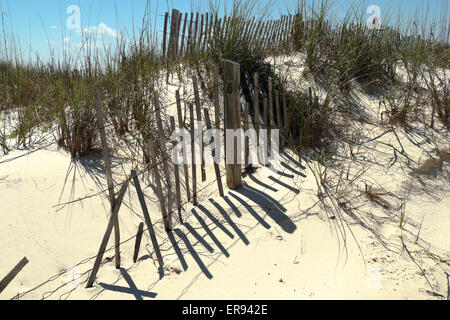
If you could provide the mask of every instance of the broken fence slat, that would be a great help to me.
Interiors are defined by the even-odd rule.
[[[26,265],[29,262],[27,258],[25,256],[0,282],[0,293],[5,289],[18,274]]]
[[[123,183],[118,196],[116,200],[114,208],[112,211],[107,227],[106,231],[104,235],[92,270],[87,283],[86,288],[90,288],[92,287],[99,269],[100,265],[108,243],[110,236],[116,220],[118,220],[118,213],[120,209],[122,202],[124,196],[128,186],[128,182]]]
[[[138,176],[134,170],[131,172],[133,179],[134,185],[138,195],[144,217],[153,247],[155,251],[160,268],[164,265],[162,256],[159,247],[156,237],[151,219],[148,210],[142,190],[140,185]]]
[[[101,142],[103,150],[103,159],[104,157],[106,175],[108,188],[110,205],[111,205],[111,211],[114,211],[114,207],[116,203],[115,199],[114,188],[114,184],[112,174],[112,168],[109,150],[107,142],[103,112],[99,95],[98,89],[96,87],[94,94],[96,113],[100,134]],[[119,269],[121,264],[120,251],[120,235],[119,220],[117,219],[114,226],[115,248],[115,265],[116,269]]]
[[[137,260],[139,255],[139,251],[143,233],[144,224],[142,221],[139,225],[138,230],[136,236],[134,253],[133,258],[133,263],[136,263]]]

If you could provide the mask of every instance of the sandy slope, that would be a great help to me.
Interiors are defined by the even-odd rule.
[[[24,255],[31,261],[0,297],[4,299],[178,299],[441,299],[447,298],[447,279],[450,242],[449,195],[448,176],[415,178],[407,175],[415,164],[392,150],[390,144],[403,151],[418,164],[432,148],[427,135],[444,144],[449,142],[448,132],[442,131],[420,133],[419,127],[411,135],[400,129],[385,133],[386,129],[367,123],[357,123],[354,128],[365,142],[351,157],[342,149],[340,165],[329,168],[331,180],[335,179],[351,164],[350,177],[363,168],[368,171],[347,190],[340,202],[348,201],[348,205],[341,206],[333,197],[318,197],[318,188],[312,170],[317,164],[314,160],[298,162],[298,157],[290,153],[284,154],[282,170],[277,174],[260,168],[244,179],[244,187],[237,191],[226,191],[226,198],[219,198],[212,168],[207,169],[208,181],[199,186],[199,207],[185,206],[183,226],[173,217],[178,229],[168,235],[163,231],[152,179],[145,175],[140,176],[151,216],[156,225],[157,235],[165,263],[164,276],[160,277],[148,233],[144,237],[139,261],[133,265],[132,257],[137,226],[143,220],[135,189],[131,186],[120,212],[122,269],[114,270],[113,250],[108,250],[94,289],[83,289],[107,223],[108,203],[104,195],[95,195],[106,186],[100,153],[95,154],[79,162],[72,162],[68,154],[52,147],[30,153],[16,151],[0,158],[0,249],[3,253],[0,265],[0,275],[6,274]],[[131,166],[123,155],[116,155],[113,162],[116,183],[122,181]],[[367,183],[386,193],[382,205],[361,194]],[[359,101],[376,118],[377,103],[361,93]],[[400,198],[405,200],[405,221],[403,230],[398,227],[402,210]],[[81,198],[87,195],[95,196],[64,206],[56,205]],[[167,96],[172,96],[175,86],[170,86]],[[420,237],[416,245],[415,238],[420,228]],[[128,147],[130,138],[120,143]]]

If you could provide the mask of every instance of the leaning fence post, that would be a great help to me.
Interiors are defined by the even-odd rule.
[[[241,129],[241,119],[240,96],[240,64],[228,60],[224,60],[224,101],[225,123],[225,130],[236,130]],[[236,141],[233,141],[234,149],[234,159],[228,159],[227,150],[226,153],[226,165],[227,185],[232,190],[238,189],[242,186],[241,167],[237,160],[238,154],[237,145]],[[226,144],[226,149],[230,148],[227,142]]]
[[[132,170],[131,173],[141,206],[147,227],[155,252],[160,268],[164,267],[163,266],[163,261],[162,257],[156,237],[151,219],[148,210],[142,190],[139,181],[136,171]]]
[[[107,141],[106,135],[105,126],[102,109],[99,96],[98,88],[96,86],[94,94],[96,112],[100,134],[101,142],[103,150],[103,156],[105,164],[106,175],[109,195],[109,199],[112,211],[114,210],[115,204],[114,183],[113,183],[111,162],[110,157]],[[116,269],[119,269],[121,264],[120,251],[120,238],[119,219],[116,219],[114,226],[115,240],[115,265]]]
[[[216,156],[216,152],[215,148],[212,152],[212,156],[214,160],[214,166],[216,178],[218,185],[219,193],[222,198],[224,195],[219,165],[215,158]],[[212,129],[211,120],[210,122],[209,112],[207,108],[204,108],[204,113],[206,124],[208,130]],[[217,138],[212,138],[210,143],[216,143],[215,139]]]
[[[86,288],[91,288],[94,282],[102,260],[104,254],[113,228],[115,224],[115,222],[118,218],[118,213],[122,203],[122,201],[128,186],[128,181],[123,183],[117,199],[116,200],[114,208],[111,213],[109,222],[108,223],[107,228],[101,243],[96,259],[94,263],[94,266],[87,282]]]
[[[25,266],[29,261],[28,260],[25,256],[0,282],[0,294],[9,284]]]

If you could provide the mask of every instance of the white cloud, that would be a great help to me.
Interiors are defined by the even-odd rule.
[[[93,34],[99,36],[105,35],[111,37],[116,38],[117,36],[117,31],[109,27],[104,23],[101,23],[97,26],[90,26],[83,29],[84,32],[88,34]]]
[[[59,26],[53,25],[49,28],[54,29],[59,29]]]

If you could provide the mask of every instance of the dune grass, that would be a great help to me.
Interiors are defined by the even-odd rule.
[[[153,93],[165,69],[180,74],[187,66],[196,73],[202,88],[212,97],[215,74],[221,74],[223,58],[241,63],[243,88],[247,96],[249,91],[245,77],[259,71],[263,75],[262,88],[269,76],[276,79],[278,75],[273,69],[268,73],[265,60],[272,55],[306,53],[307,72],[319,78],[330,87],[327,97],[322,103],[311,93],[301,88],[287,93],[289,114],[292,115],[289,128],[294,148],[319,147],[330,137],[327,129],[333,125],[333,102],[336,95],[350,96],[355,84],[378,87],[385,92],[382,98],[391,125],[409,121],[411,112],[428,108],[427,119],[421,118],[432,128],[438,120],[448,126],[449,110],[448,84],[445,75],[449,66],[449,55],[447,6],[442,8],[443,15],[433,24],[428,13],[415,17],[413,21],[390,23],[390,28],[372,29],[367,26],[365,16],[366,2],[354,2],[343,19],[337,20],[332,15],[332,2],[324,0],[316,2],[311,8],[305,0],[299,0],[296,8],[291,12],[293,19],[288,31],[290,42],[281,44],[278,49],[268,49],[262,44],[267,40],[261,30],[270,17],[274,4],[269,2],[261,8],[256,0],[237,0],[227,12],[227,30],[212,29],[205,48],[188,51],[182,59],[167,60],[162,57],[156,30],[153,26],[149,1],[138,34],[129,35],[123,31],[118,35],[115,46],[100,45],[90,34],[84,35],[84,44],[76,57],[64,53],[62,60],[52,56],[48,63],[39,60],[25,62],[24,55],[15,39],[14,33],[2,24],[0,68],[0,111],[17,111],[18,120],[13,130],[7,130],[4,118],[0,132],[0,145],[5,152],[20,147],[30,147],[30,137],[42,126],[56,125],[57,141],[60,146],[67,147],[73,157],[85,156],[95,147],[97,139],[96,121],[93,109],[94,86],[98,88],[107,119],[117,136],[136,131],[141,138],[143,150],[152,128]],[[212,2],[205,10],[211,17],[219,18],[219,2]],[[399,67],[405,68],[406,79],[401,79],[398,74]],[[254,28],[246,28],[247,21],[253,21]]]

